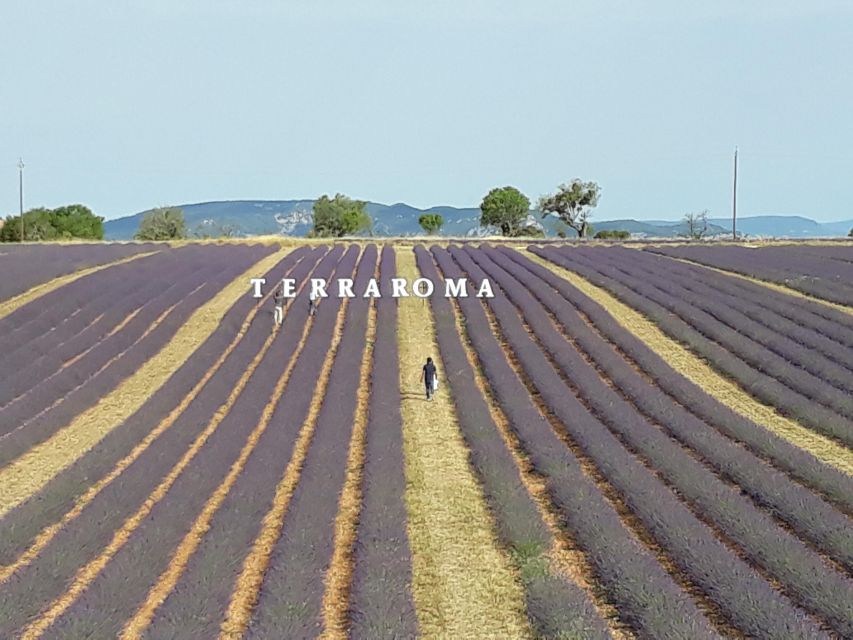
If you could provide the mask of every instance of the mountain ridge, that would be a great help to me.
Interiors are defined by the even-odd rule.
[[[293,236],[305,236],[311,228],[313,199],[288,200],[218,200],[178,205],[184,212],[188,231],[201,233],[229,227],[242,236],[279,234]],[[442,205],[422,209],[400,202],[389,205],[368,201],[366,208],[374,222],[374,236],[410,236],[423,234],[417,219],[423,212],[439,213],[445,218],[442,235],[478,237],[492,233],[479,225],[480,208]],[[752,236],[790,238],[831,237],[846,236],[853,224],[853,219],[826,223],[820,223],[804,216],[759,215],[738,218],[738,232]],[[677,237],[686,233],[683,221],[652,220],[645,221],[627,218],[612,220],[591,220],[595,230],[625,230],[637,237]],[[109,240],[131,240],[145,211],[105,221],[105,238]],[[570,237],[576,234],[554,218],[544,219],[532,210],[530,222],[540,225],[548,236],[557,236],[560,230]],[[709,218],[709,235],[723,235],[731,232],[731,220],[726,218]]]

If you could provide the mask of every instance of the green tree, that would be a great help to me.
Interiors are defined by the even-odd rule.
[[[371,230],[372,222],[365,208],[366,202],[352,199],[338,192],[333,199],[324,194],[315,202],[313,208],[313,217],[314,227],[308,236],[313,237],[341,237]]]
[[[183,239],[187,237],[186,226],[183,211],[177,207],[161,207],[150,210],[144,214],[134,238],[138,240],[150,241]]]
[[[848,234],[848,237],[853,237],[853,228],[851,228]]]
[[[103,239],[104,232],[103,217],[95,216],[89,208],[79,204],[74,204],[53,209],[51,217],[53,224],[60,238]]]
[[[516,188],[509,186],[501,188],[494,188],[485,196],[480,206],[481,212],[480,225],[498,227],[504,236],[513,237],[520,235],[529,235],[530,228],[525,225],[529,214],[530,202],[528,198]]]
[[[569,183],[560,185],[556,193],[540,198],[538,206],[543,217],[554,215],[567,225],[576,231],[579,237],[584,238],[591,232],[589,220],[592,214],[592,209],[597,206],[600,195],[600,186],[594,182],[585,182],[576,178]]]
[[[43,208],[35,208],[24,213],[24,236],[26,241],[48,241],[53,240],[82,239],[103,240],[103,218],[94,215],[91,210],[82,205],[76,204],[53,209]],[[21,216],[9,216],[0,230],[0,242],[19,242],[21,238]]]
[[[442,215],[435,213],[425,213],[420,216],[418,221],[423,230],[430,235],[438,232],[443,225],[444,221]]]

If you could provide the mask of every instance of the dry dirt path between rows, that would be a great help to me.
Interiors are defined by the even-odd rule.
[[[433,357],[441,380],[444,375],[436,344],[433,320],[426,300],[414,297],[400,298],[398,333],[401,379],[403,430],[407,483],[406,500],[409,517],[409,535],[413,557],[413,594],[423,638],[523,638],[532,636],[524,610],[524,597],[518,578],[496,540],[493,521],[485,505],[481,490],[469,465],[468,452],[461,435],[452,404],[445,389],[440,389],[432,403],[425,400],[424,385],[419,379],[426,356]],[[399,276],[411,282],[419,277],[413,252],[401,249],[397,254]]]

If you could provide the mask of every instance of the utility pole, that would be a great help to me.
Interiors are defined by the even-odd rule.
[[[737,240],[736,225],[737,199],[737,182],[738,160],[738,150],[736,146],[734,153],[734,167],[733,190],[732,219],[732,238],[735,242]]]
[[[23,171],[25,166],[22,158],[19,158],[18,164],[19,174],[19,208],[21,227],[21,242],[24,242],[24,220],[23,197]]]

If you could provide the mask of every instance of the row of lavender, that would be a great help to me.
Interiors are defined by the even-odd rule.
[[[400,381],[397,336],[397,301],[391,297],[390,279],[396,275],[395,251],[391,246],[384,246],[380,262],[380,289],[382,296],[376,302],[376,329],[370,373],[370,392],[362,474],[362,502],[353,549],[353,570],[349,610],[350,636],[355,639],[396,638],[403,640],[417,636],[417,622],[411,590],[412,569],[410,548],[406,528],[407,517],[404,501],[405,483],[400,396]]]
[[[688,260],[784,285],[813,296],[853,307],[853,246],[830,247],[804,246],[763,247],[751,248],[735,246],[681,246],[671,247],[661,246],[646,249],[652,252]]]
[[[747,297],[729,289],[731,278],[718,274],[680,274],[678,266],[663,258],[663,264],[647,264],[649,257],[635,250],[594,248],[562,249],[531,247],[533,252],[555,263],[578,273],[652,319],[667,333],[707,359],[714,367],[735,380],[751,394],[807,425],[848,445],[853,444],[853,400],[850,391],[850,344],[853,340],[853,327],[845,314],[829,309],[821,317],[805,307],[796,310],[789,299],[788,315],[771,311],[777,292],[751,292]],[[814,349],[809,349],[801,340],[822,343],[835,354],[832,359]],[[836,330],[831,334],[820,329],[828,320]],[[787,320],[800,324],[801,331],[794,331]],[[751,317],[738,309],[750,310]],[[760,313],[762,322],[754,320]]]
[[[37,358],[4,385],[4,404],[0,411],[0,432],[3,438],[0,464],[7,463],[51,435],[101,398],[167,344],[190,315],[252,264],[270,252],[270,248],[261,245],[198,255],[189,252],[172,266],[168,260],[163,268],[175,267],[176,271],[165,288],[148,291],[148,297],[134,302],[136,314],[125,309],[125,318],[112,316],[113,326],[101,328],[108,334],[99,337],[96,332],[69,335],[52,350],[58,355],[68,343],[74,343],[66,358]],[[31,321],[36,322],[42,313],[52,316],[51,303],[63,301],[60,288],[58,295],[42,302],[44,310]],[[30,340],[37,345],[62,327],[61,320],[55,328]],[[167,278],[169,273],[154,266],[161,279]],[[119,325],[121,330],[112,332]]]
[[[23,245],[3,245],[0,249],[0,270],[3,274],[0,284],[0,302],[20,294],[37,285],[57,277],[83,269],[104,264],[139,253],[163,250],[165,245],[150,243],[117,243],[115,244]]]
[[[732,625],[761,637],[814,637],[821,634],[799,607],[803,607],[846,634],[853,628],[853,615],[845,600],[853,593],[847,577],[825,564],[820,556],[769,518],[766,510],[783,519],[804,537],[824,546],[838,561],[850,566],[849,540],[837,544],[836,536],[849,537],[849,521],[842,513],[769,466],[734,445],[711,426],[688,413],[638,376],[618,376],[631,368],[603,340],[586,331],[583,347],[559,334],[549,320],[549,314],[576,331],[582,324],[569,303],[530,270],[532,263],[509,251],[450,249],[454,259],[471,277],[493,277],[510,300],[500,296],[488,302],[499,326],[532,387],[559,418],[568,435],[595,464],[678,567],[700,588]],[[474,345],[485,331],[472,322],[471,304],[462,306]],[[432,250],[448,276],[455,269],[441,249]],[[811,461],[823,478],[844,482]],[[811,521],[824,517],[828,526],[819,533]],[[616,390],[611,389],[600,379],[606,368]],[[519,312],[536,338],[532,341],[518,316]],[[594,549],[587,548],[606,578]],[[584,544],[583,529],[572,532]],[[782,584],[784,594],[773,589],[773,583]],[[489,362],[478,348],[487,372]],[[758,610],[743,601],[760,603]],[[619,610],[626,611],[624,595]],[[597,370],[583,359],[594,361]],[[785,448],[771,441],[776,450]]]

